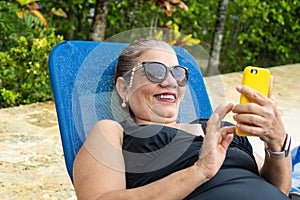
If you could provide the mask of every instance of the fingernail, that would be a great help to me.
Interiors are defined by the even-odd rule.
[[[241,90],[242,88],[241,84],[240,86],[239,84],[236,88],[237,90]]]
[[[232,108],[232,112],[235,113],[235,104]]]

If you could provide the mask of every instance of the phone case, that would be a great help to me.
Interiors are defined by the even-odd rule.
[[[243,85],[245,85],[251,88],[256,90],[262,94],[266,96],[268,96],[269,90],[270,76],[270,72],[268,69],[257,67],[249,66],[244,69],[242,84]],[[240,103],[242,104],[246,103],[251,102],[248,98],[243,95],[241,95],[240,98]],[[237,135],[242,136],[252,136],[249,134],[243,133],[236,129],[236,131]]]

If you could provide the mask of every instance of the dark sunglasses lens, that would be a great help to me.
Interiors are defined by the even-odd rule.
[[[147,63],[144,67],[147,78],[151,81],[156,83],[161,82],[163,81],[167,73],[167,70],[165,66],[159,63]]]
[[[183,67],[179,66],[175,66],[173,70],[172,71],[173,76],[176,81],[177,81],[178,85],[183,86],[187,84],[188,78],[188,74],[187,70]]]

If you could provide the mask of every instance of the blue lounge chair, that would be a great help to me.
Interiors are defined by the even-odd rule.
[[[118,101],[113,98],[114,94],[114,88],[113,77],[114,69],[117,59],[121,52],[128,44],[124,43],[96,42],[86,41],[66,41],[57,45],[51,52],[49,59],[49,69],[52,88],[54,96],[62,142],[66,165],[68,173],[73,182],[72,171],[74,159],[78,151],[82,145],[91,128],[98,120],[105,119],[112,119],[120,121],[124,119],[124,117],[119,109]],[[189,122],[197,118],[209,118],[212,112],[212,108],[210,102],[200,69],[196,61],[186,50],[181,47],[174,47],[179,59],[180,64],[189,68],[190,77],[186,94],[180,110],[178,121]]]
[[[290,191],[290,195],[291,199],[296,200],[300,200],[300,146],[297,147],[296,147],[291,151],[292,161],[292,165],[293,169],[292,174],[292,187]]]

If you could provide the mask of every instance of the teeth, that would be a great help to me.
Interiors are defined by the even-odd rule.
[[[175,100],[175,97],[172,95],[159,95],[156,97],[163,99],[168,99]]]

